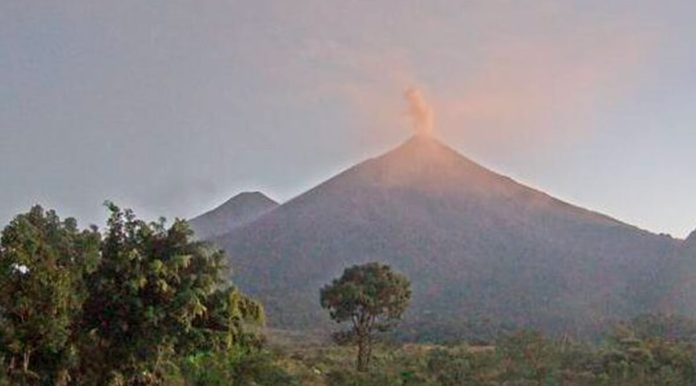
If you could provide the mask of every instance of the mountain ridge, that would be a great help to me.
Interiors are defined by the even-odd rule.
[[[434,139],[415,137],[381,156],[371,158],[342,172],[249,223],[212,240],[231,254],[235,282],[267,304],[272,326],[293,328],[313,328],[326,321],[315,298],[317,289],[348,265],[373,260],[386,262],[411,277],[414,288],[414,308],[409,317],[417,333],[428,315],[438,314],[442,324],[454,324],[467,318],[494,318],[527,327],[539,327],[553,331],[568,330],[587,331],[601,324],[659,307],[671,308],[658,294],[645,292],[650,280],[664,276],[664,272],[655,272],[654,266],[676,249],[678,242],[624,223],[605,215],[577,207],[489,170]],[[586,324],[578,320],[590,314],[596,319]]]
[[[257,191],[252,191],[248,192],[242,192],[229,199],[222,204],[200,215],[193,218],[188,221],[196,236],[202,239],[206,239],[222,235],[231,231],[237,227],[241,226],[253,221],[267,212],[278,206],[279,204],[261,192]]]
[[[538,188],[532,187],[526,184],[482,166],[468,158],[460,154],[453,149],[443,144],[439,141],[433,138],[415,135],[410,138],[397,147],[386,153],[375,157],[368,158],[361,162],[340,172],[334,176],[325,180],[314,187],[309,189],[303,193],[286,201],[283,205],[290,204],[315,190],[316,190],[347,174],[357,171],[357,169],[365,167],[371,163],[377,162],[384,157],[392,154],[397,151],[406,149],[415,146],[419,143],[429,143],[433,145],[438,146],[459,157],[484,172],[492,174],[501,180],[510,182],[519,185],[532,192],[543,196],[554,202],[558,205],[570,207],[588,214],[596,215],[619,225],[630,227],[643,232],[654,234],[655,233],[632,224],[624,222],[609,215],[576,205],[555,197]],[[224,236],[224,234],[220,234],[216,236]],[[263,217],[264,214],[255,220]]]

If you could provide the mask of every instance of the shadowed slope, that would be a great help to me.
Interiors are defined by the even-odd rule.
[[[192,219],[189,222],[197,237],[201,239],[206,239],[227,233],[240,226],[249,223],[279,205],[276,202],[259,192],[244,192],[235,196],[216,208]]]
[[[235,282],[265,303],[273,326],[299,328],[316,327],[326,320],[318,305],[318,288],[352,264],[374,260],[386,262],[411,277],[415,303],[406,320],[413,322],[415,334],[425,332],[428,323],[437,323],[442,328],[461,325],[464,319],[492,319],[521,325],[557,331],[588,331],[615,318],[622,318],[651,309],[659,300],[648,290],[651,281],[658,277],[660,260],[671,254],[678,242],[666,237],[654,235],[605,216],[570,205],[483,168],[436,140],[421,136],[415,137],[383,156],[365,161],[268,213],[252,223],[216,239],[217,243],[229,252],[236,273]]]

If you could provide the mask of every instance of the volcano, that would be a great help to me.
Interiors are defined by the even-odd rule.
[[[227,233],[238,227],[251,222],[277,206],[279,204],[260,192],[242,192],[227,201],[221,205],[208,212],[189,220],[189,223],[198,238],[207,239],[223,234]]]
[[[420,338],[436,335],[467,334],[473,327],[491,323],[556,332],[586,334],[617,320],[660,309],[671,311],[659,283],[668,276],[663,270],[683,241],[645,231],[607,216],[568,204],[485,168],[431,137],[418,135],[384,155],[362,162],[290,201],[268,211],[255,220],[211,240],[231,255],[235,284],[265,303],[271,326],[292,329],[310,329],[328,326],[328,316],[319,308],[318,289],[351,265],[374,260],[384,262],[411,278],[413,293],[412,305],[405,319],[404,332]]]

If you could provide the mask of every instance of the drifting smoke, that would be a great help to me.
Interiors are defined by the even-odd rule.
[[[434,123],[434,114],[432,108],[425,100],[420,90],[414,88],[410,88],[405,91],[405,96],[409,104],[407,112],[413,120],[413,124],[414,130],[417,135],[421,135],[428,136],[432,134]]]

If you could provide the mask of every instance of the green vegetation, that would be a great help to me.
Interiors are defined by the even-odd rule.
[[[99,254],[100,236],[94,229],[79,231],[73,218],[63,221],[52,211],[45,212],[41,207],[34,207],[28,213],[17,216],[3,231],[0,243],[0,346],[7,374],[12,380],[58,382],[69,378],[68,372],[77,362],[76,352],[79,339],[77,322],[80,318],[82,304],[86,296],[85,276],[96,267]]]
[[[388,331],[402,315],[408,306],[411,294],[409,280],[404,276],[393,272],[389,266],[377,263],[369,263],[362,265],[357,265],[346,269],[341,277],[320,290],[320,299],[322,307],[329,310],[332,319],[339,323],[349,321],[353,324],[350,331],[338,334],[338,339],[342,341],[355,341],[358,348],[356,366],[358,371],[367,371],[370,363],[374,330]]]
[[[549,337],[537,332],[490,328],[485,341],[449,340],[449,344],[409,343],[388,339],[408,334],[392,334],[377,341],[374,332],[390,329],[407,308],[411,294],[408,279],[375,262],[346,269],[343,275],[321,290],[321,303],[337,322],[351,322],[351,330],[337,334],[358,347],[327,341],[324,335],[299,336],[280,331],[263,332],[264,308],[226,282],[225,254],[195,239],[186,222],[178,220],[168,227],[163,220],[151,223],[137,219],[133,213],[109,203],[110,217],[105,229],[79,229],[74,219],[61,220],[55,212],[36,207],[16,217],[2,232],[0,245],[0,385],[80,385],[311,386],[590,385],[635,386],[696,384],[696,321],[677,316],[645,315],[617,325],[597,341],[579,341],[564,335]]]
[[[624,386],[673,385],[696,385],[696,343],[685,340],[674,340],[659,336],[640,338],[632,323],[620,326],[603,340],[597,343],[577,342],[567,338],[550,339],[537,332],[522,331],[502,336],[487,346],[470,346],[464,343],[446,346],[441,345],[380,343],[374,350],[373,364],[368,372],[359,372],[353,369],[353,350],[339,346],[288,347],[279,349],[285,356],[277,362],[303,385],[351,386],[430,385],[452,386],[467,385],[525,385],[529,386],[564,385],[590,386],[599,385]]]
[[[259,350],[261,339],[253,327],[262,325],[264,317],[261,306],[225,283],[225,254],[200,242],[192,241],[192,232],[184,221],[178,220],[166,228],[164,221],[148,223],[136,218],[132,211],[107,203],[112,214],[102,235],[96,228],[79,231],[74,219],[61,220],[53,211],[45,211],[38,206],[15,218],[3,231],[0,248],[0,353],[7,382],[12,384],[49,385],[83,384],[88,385],[147,385],[184,383],[181,369],[204,358],[241,351],[251,352]]]

